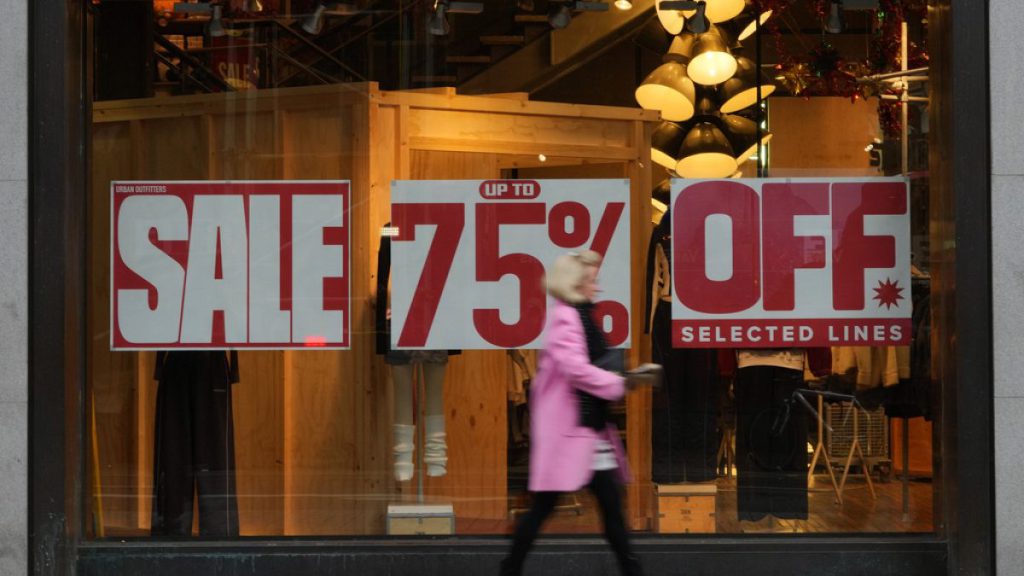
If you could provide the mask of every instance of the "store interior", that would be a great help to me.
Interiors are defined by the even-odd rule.
[[[215,2],[92,0],[89,13],[93,90],[88,268],[87,531],[94,538],[281,536],[379,536],[387,534],[507,534],[527,504],[524,464],[529,438],[524,409],[536,351],[468,350],[412,364],[415,446],[428,446],[430,416],[439,416],[446,443],[444,464],[428,473],[430,455],[414,449],[410,471],[396,472],[395,412],[408,398],[395,392],[395,371],[379,347],[382,230],[390,221],[390,191],[393,180],[625,178],[630,180],[631,326],[630,362],[673,361],[676,377],[698,383],[701,406],[672,412],[658,392],[634,390],[616,411],[634,479],[625,489],[628,524],[646,534],[932,532],[938,524],[932,475],[937,456],[931,412],[939,394],[926,357],[932,340],[953,327],[928,325],[929,244],[936,217],[929,208],[927,26],[923,3],[912,0],[708,0],[695,10],[686,3],[503,0],[494,2],[258,0]],[[738,501],[733,377],[713,356],[670,351],[651,324],[648,256],[666,208],[668,178],[902,176],[910,180],[915,319],[922,319],[910,349],[832,349],[833,376],[807,386],[849,395],[849,400],[800,405],[801,508],[753,519]],[[158,531],[161,450],[186,436],[160,429],[173,414],[157,404],[164,382],[156,353],[110,350],[110,182],[130,180],[304,180],[351,180],[351,349],[342,351],[238,351],[238,382],[228,384],[228,495],[238,512],[226,532],[203,529],[200,485],[184,533]],[[566,497],[545,530],[552,533],[600,533],[600,521],[591,497],[585,493]],[[450,507],[451,518],[406,532],[388,511],[393,505]],[[733,58],[733,71],[724,77],[693,81],[699,55],[717,51]],[[666,447],[658,417],[681,425],[685,455]],[[703,469],[677,471],[694,457]],[[741,42],[747,22],[758,23]]]

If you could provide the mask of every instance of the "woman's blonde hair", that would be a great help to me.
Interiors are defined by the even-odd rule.
[[[553,297],[566,303],[575,304],[584,302],[588,299],[582,294],[581,290],[589,268],[598,268],[602,261],[601,255],[594,251],[587,250],[579,252],[570,252],[557,258],[547,272],[545,284],[548,293]]]

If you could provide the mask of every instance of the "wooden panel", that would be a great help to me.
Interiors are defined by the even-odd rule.
[[[92,144],[93,162],[89,209],[89,231],[94,243],[88,252],[86,329],[90,389],[94,402],[89,409],[95,412],[97,444],[91,448],[97,451],[100,486],[89,485],[87,495],[101,490],[105,526],[121,530],[141,528],[140,510],[148,507],[140,504],[139,464],[137,460],[137,447],[142,440],[134,433],[138,430],[136,364],[135,354],[114,354],[109,349],[110,335],[109,331],[110,301],[109,287],[110,181],[135,178],[137,173],[137,155],[125,152],[132,149],[132,130],[128,123],[94,127]],[[94,505],[90,500],[87,504],[89,513],[94,513]],[[90,466],[94,461],[91,457],[88,461]]]
[[[587,105],[532,101],[519,101],[515,99],[493,98],[486,96],[473,96],[448,94],[440,95],[421,93],[413,91],[390,91],[377,93],[371,97],[383,105],[399,106],[407,105],[414,109],[459,110],[515,115],[523,117],[535,117],[550,116],[554,117],[657,122],[659,118],[659,112],[634,108]]]
[[[368,351],[372,350],[372,317],[366,309],[369,281],[369,249],[366,242],[368,224],[367,127],[366,109],[341,108],[288,112],[284,121],[284,176],[289,179],[339,178],[353,180],[350,221],[352,242],[350,264],[352,297],[351,312],[352,350],[343,352],[286,352],[284,401],[285,513],[285,533],[290,535],[363,534],[371,528],[377,533],[383,532],[383,505],[363,496],[368,492],[367,481],[379,491],[382,474],[377,463],[383,455],[383,443],[376,427],[373,407],[380,392],[369,372]]]
[[[206,121],[200,117],[185,117],[187,118],[149,120],[142,123],[140,139],[132,142],[132,146],[140,146],[139,150],[144,153],[143,163],[136,176],[139,179],[152,180],[203,180],[208,178],[209,150]]]
[[[876,169],[868,166],[869,158],[864,148],[880,135],[875,101],[867,102],[860,100],[851,103],[850,99],[835,97],[815,97],[810,99],[798,98],[774,98],[770,100],[770,128],[774,135],[769,145],[771,176],[845,176],[878,175]],[[841,124],[844,128],[840,131],[833,128]]]
[[[362,494],[357,491],[360,465],[357,441],[361,419],[359,415],[359,382],[355,380],[355,352],[302,351],[285,353],[290,357],[287,368],[284,396],[285,418],[285,535],[357,534],[361,519]]]
[[[465,351],[461,355],[451,357],[445,380],[445,403],[447,436],[449,453],[448,473],[445,477],[425,479],[425,492],[431,502],[453,502],[457,518],[499,519],[507,517],[506,486],[506,402],[507,362],[503,351]],[[413,150],[411,156],[411,178],[419,180],[440,179],[486,179],[499,177],[495,155],[489,154],[431,152]],[[415,489],[411,482],[401,488],[406,495],[411,495]]]
[[[411,138],[435,147],[446,146],[452,147],[461,146],[460,150],[473,151],[475,146],[491,151],[507,153],[528,152],[535,149],[546,154],[600,158],[623,153],[630,147],[631,123],[581,118],[553,117],[525,117],[508,114],[499,114],[446,110],[430,110],[411,108],[409,115],[409,133]],[[558,152],[562,147],[569,151],[565,153]],[[587,150],[584,154],[577,152],[580,148]]]
[[[501,147],[510,138],[525,151],[542,144],[595,156],[568,160],[581,175],[623,177],[624,163],[588,164],[602,159],[637,160],[634,120],[649,119],[644,111],[528,102],[520,98],[463,98],[448,92],[387,97],[364,84],[343,93],[335,88],[267,91],[252,97],[205,96],[96,105],[89,275],[90,382],[97,394],[96,408],[100,416],[99,452],[104,492],[125,496],[104,500],[107,524],[142,533],[148,528],[152,486],[152,430],[156,385],[151,381],[152,354],[108,352],[109,181],[113,179],[352,179],[353,189],[351,221],[352,350],[343,352],[246,352],[241,355],[242,381],[233,390],[241,531],[247,535],[383,534],[386,500],[367,496],[393,493],[392,502],[415,497],[412,484],[397,486],[391,475],[391,397],[388,369],[374,353],[374,321],[370,295],[374,288],[379,228],[389,219],[391,179],[482,179],[500,177],[499,154],[479,152],[480,144],[501,150],[508,167],[513,150]],[[468,351],[451,359],[445,385],[450,474],[424,480],[428,500],[453,502],[458,518],[501,523],[506,520],[506,388],[509,366],[502,351]],[[448,141],[449,136],[470,152],[415,150],[417,143]],[[416,137],[412,116],[429,121],[429,137]],[[474,119],[458,128],[443,124],[456,117]],[[450,112],[452,104],[465,105],[470,113]],[[608,121],[581,118],[591,111]]]
[[[903,426],[905,422],[909,425],[909,439],[908,468],[912,476],[921,476],[930,477],[933,472],[933,445],[932,441],[933,429],[933,424],[920,417],[906,420],[899,418],[891,418],[892,463],[894,472],[903,473]]]
[[[390,211],[390,205],[380,206],[390,198],[388,193],[394,158],[393,132],[385,127],[392,116],[370,100],[357,104],[352,114],[354,139],[353,168],[352,236],[355,240],[352,249],[352,272],[353,344],[359,388],[354,403],[354,418],[361,423],[357,428],[359,453],[355,465],[359,473],[360,515],[359,534],[381,534],[384,530],[385,502],[364,495],[385,493],[390,486],[391,422],[390,396],[381,369],[381,362],[375,354],[375,317],[371,295],[376,287],[376,258],[380,228],[371,221]],[[378,146],[385,146],[391,153],[377,153]]]
[[[282,120],[283,130],[284,179],[326,179],[351,178],[353,172],[352,157],[352,148],[354,137],[350,114],[343,114],[337,109],[286,112]]]
[[[284,451],[283,400],[284,366],[282,351],[239,352],[240,382],[232,387],[236,477],[241,535],[282,535],[284,531],[284,465],[286,460]]]
[[[646,267],[639,264],[645,263],[651,230],[651,196],[653,185],[651,177],[650,141],[654,126],[649,123],[633,122],[632,141],[638,152],[637,160],[628,164],[627,174],[631,183],[631,239],[632,253],[640,256],[631,263],[631,330],[633,345],[630,358],[635,364],[651,361],[651,339],[643,333],[646,320],[643,316],[646,286]],[[652,391],[646,388],[627,395],[627,443],[629,447],[629,461],[635,477],[627,489],[627,519],[632,529],[645,530],[650,528],[653,515],[653,504],[651,484],[651,433]]]
[[[282,163],[282,159],[275,149],[277,139],[275,117],[272,111],[249,115],[231,115],[210,117],[210,145],[209,174],[211,179],[243,180],[271,180],[277,177],[278,165]]]
[[[376,93],[376,82],[350,84],[243,91],[225,93],[108,101],[93,104],[93,124],[162,118],[175,118],[232,114],[251,114],[281,110],[332,110],[364,102]]]

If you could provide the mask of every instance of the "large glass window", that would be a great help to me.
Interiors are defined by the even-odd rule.
[[[619,269],[602,271],[602,283],[626,286],[622,315],[608,306],[602,327],[627,342],[627,363],[657,362],[666,368],[662,387],[632,391],[610,410],[633,475],[624,488],[628,525],[641,534],[932,532],[939,526],[931,477],[939,451],[931,420],[940,385],[930,350],[956,333],[935,292],[952,215],[930,198],[928,152],[928,35],[923,2],[708,2],[706,18],[637,1],[631,11],[588,11],[580,4],[486,1],[483,12],[444,9],[448,2],[140,2],[97,0],[89,3],[93,93],[89,199],[87,533],[96,538],[453,534],[507,534],[529,503],[530,384],[537,375],[538,334],[521,335],[509,326],[543,325],[545,301],[537,286],[547,260],[525,254],[538,235],[561,251],[601,245],[620,246]],[[768,206],[762,183],[818,182],[829,191],[790,211],[789,235],[800,240],[790,277],[804,300],[825,300],[848,277],[835,274],[817,286],[808,275],[854,253],[864,255],[859,278],[869,295],[862,318],[893,318],[902,335],[875,337],[869,321],[848,328],[868,334],[800,344],[800,333],[780,345],[677,342],[680,275],[702,245],[707,279],[728,284],[741,264],[713,259],[725,245],[738,254],[739,220],[714,209],[702,221],[700,242],[679,238],[668,210],[695,179],[727,183],[732,177]],[[849,223],[835,215],[858,189],[835,184],[885,182],[906,191],[903,216],[858,204],[844,213],[863,220],[853,241],[831,237]],[[583,491],[565,495],[545,530],[558,533],[601,533],[597,503]],[[503,198],[506,207],[550,200],[537,214],[485,207],[485,183],[541,186],[540,197]],[[497,307],[490,337],[479,327],[487,291],[514,296]],[[429,347],[400,335],[415,321],[453,345]],[[733,61],[735,71],[720,78],[701,76],[704,54]],[[767,272],[784,247],[759,236],[755,259]],[[700,296],[707,311],[726,306],[726,290]],[[901,261],[907,279],[874,280]],[[809,322],[783,303],[774,319]],[[740,25],[764,16],[749,37]],[[907,231],[886,244],[890,225]],[[829,239],[811,233],[823,222]],[[890,249],[894,265],[875,256]]]

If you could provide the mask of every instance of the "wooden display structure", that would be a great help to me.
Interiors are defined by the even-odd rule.
[[[660,484],[655,486],[657,511],[657,533],[716,533],[716,508],[717,490],[716,483],[676,484]]]
[[[152,378],[153,353],[109,352],[109,185],[112,180],[260,180],[351,179],[351,351],[241,351],[241,381],[233,390],[238,499],[242,535],[384,535],[387,503],[414,499],[413,483],[396,483],[391,473],[391,400],[388,369],[375,351],[373,298],[380,229],[389,219],[392,179],[493,179],[518,173],[518,177],[628,178],[631,182],[631,252],[641,259],[647,249],[651,218],[650,137],[658,115],[640,109],[534,102],[519,94],[476,97],[458,95],[451,89],[398,92],[380,91],[375,82],[97,103],[93,106],[92,179],[89,201],[88,295],[89,379],[98,425],[94,445],[100,476],[87,493],[103,486],[100,509],[111,528],[107,535],[147,533],[151,511],[153,430],[156,385]],[[454,500],[455,519],[508,520],[506,480],[506,363],[504,351],[468,351],[450,359],[445,386],[449,460],[447,476],[425,479],[426,504]],[[651,529],[652,509],[650,478],[650,390],[640,390],[627,397],[627,445],[635,480],[628,488],[628,516],[632,529]],[[632,265],[632,362],[650,358],[649,342],[643,336],[644,266]]]

